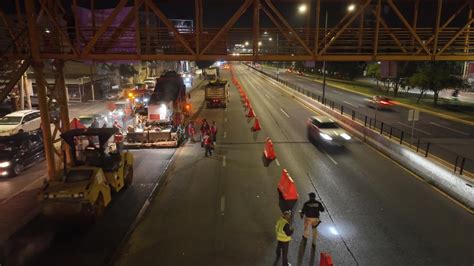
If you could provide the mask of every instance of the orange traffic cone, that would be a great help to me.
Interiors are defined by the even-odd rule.
[[[257,131],[261,130],[260,124],[258,119],[259,118],[255,117],[254,125],[252,126],[251,131]]]
[[[320,266],[333,266],[333,263],[331,255],[327,253],[322,253],[321,251],[320,256]]]
[[[286,169],[283,169],[279,184],[278,185],[278,189],[279,191],[282,195],[284,200],[297,200],[299,196],[296,189],[296,186],[293,180],[288,173]]]
[[[255,117],[255,114],[252,107],[251,108],[250,106],[249,111],[247,115],[247,117],[251,118]]]
[[[274,149],[273,144],[270,138],[268,136],[265,143],[264,154],[265,158],[268,160],[273,160],[277,157],[276,156]]]
[[[245,104],[245,108],[249,108],[250,106],[250,104],[248,99],[245,95],[245,100],[244,98]]]

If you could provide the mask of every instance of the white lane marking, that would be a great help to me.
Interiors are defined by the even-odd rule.
[[[223,162],[222,163],[223,167],[226,167],[226,157],[224,154],[223,158]]]
[[[432,135],[431,133],[415,128],[413,129],[420,132],[421,132],[428,135]],[[412,128],[412,126],[399,122],[397,122],[397,123],[409,128]]]
[[[227,133],[225,132],[224,131],[223,137],[226,138],[227,137]]]
[[[430,124],[440,127],[450,130],[454,132],[456,132],[464,135],[469,136],[470,134],[454,129],[448,127],[443,125],[438,124],[434,122],[430,122]]]
[[[227,118],[225,116],[224,121],[225,124],[227,122]]]
[[[266,96],[269,100],[270,98],[271,97],[267,94],[265,94],[265,98]]]
[[[336,165],[339,163],[331,156],[326,152],[324,150],[324,154]]]
[[[349,102],[345,101],[343,101],[343,102],[356,108],[360,107],[357,105],[355,105]]]
[[[221,215],[224,215],[225,207],[225,196],[222,196],[220,202],[220,209]]]
[[[287,118],[291,118],[290,117],[281,107],[280,110]]]
[[[280,167],[280,161],[279,163],[278,159],[275,159],[275,161],[278,167],[279,165]]]

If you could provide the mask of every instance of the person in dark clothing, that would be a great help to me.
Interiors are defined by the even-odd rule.
[[[213,121],[211,127],[210,126],[210,131],[213,143],[215,144],[217,139],[217,127],[215,121]]]
[[[301,211],[300,210],[300,215],[303,220],[304,217],[304,229],[303,240],[307,240],[310,234],[311,229],[313,232],[313,240],[312,245],[315,246],[318,233],[317,227],[321,222],[319,218],[320,216],[320,212],[324,212],[324,207],[320,202],[316,200],[316,194],[312,192],[308,194],[309,196],[309,200],[305,202]]]
[[[205,150],[205,157],[212,156],[212,141],[211,137],[207,134],[205,134],[203,138],[203,142]]]
[[[289,244],[292,239],[291,236],[294,231],[290,224],[291,216],[291,211],[285,211],[282,216],[278,219],[276,224],[275,229],[277,240],[276,256],[275,265],[276,265],[281,255],[282,259],[282,266],[292,266],[288,262],[288,254]]]

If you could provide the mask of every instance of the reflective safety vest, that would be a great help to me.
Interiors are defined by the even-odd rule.
[[[275,229],[278,242],[279,241],[284,242],[288,242],[292,240],[291,236],[286,235],[286,233],[284,231],[284,226],[287,224],[289,224],[287,220],[282,217],[280,217],[276,224]]]

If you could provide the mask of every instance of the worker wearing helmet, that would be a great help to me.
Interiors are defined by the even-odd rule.
[[[321,222],[319,218],[321,212],[325,210],[323,206],[320,202],[316,200],[316,194],[312,192],[308,194],[309,200],[305,202],[301,211],[300,210],[300,215],[303,220],[304,217],[304,230],[303,239],[305,242],[308,238],[312,229],[313,232],[313,240],[312,245],[315,246],[318,233],[317,227]]]
[[[283,212],[282,216],[278,219],[275,226],[275,230],[277,239],[276,258],[275,265],[280,258],[281,255],[282,259],[282,266],[289,266],[288,259],[288,254],[289,244],[292,239],[291,236],[293,233],[293,229],[290,224],[291,216],[291,211],[289,210],[284,212]]]

